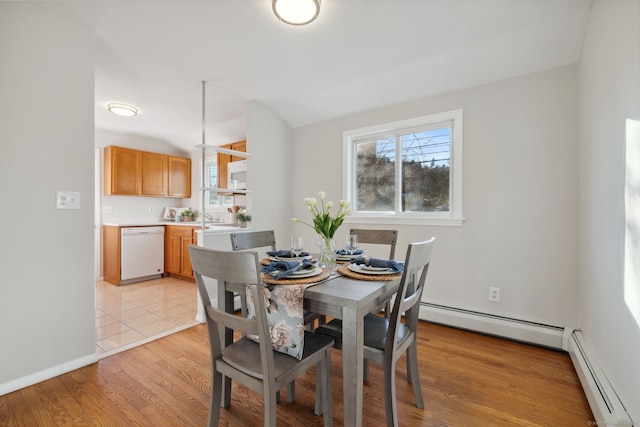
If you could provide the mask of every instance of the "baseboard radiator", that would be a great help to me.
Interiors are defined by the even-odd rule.
[[[574,330],[569,336],[566,349],[569,353],[586,395],[596,421],[598,426],[632,426],[633,424],[621,401],[610,384],[580,330]]]
[[[585,341],[581,331],[568,328],[531,322],[522,320],[434,304],[421,302],[419,318],[424,320],[481,333],[567,351],[570,356],[598,426],[633,426],[632,421]]]
[[[563,338],[566,328],[520,320],[512,318],[445,306],[421,302],[419,318],[425,320],[459,328],[510,339],[558,349],[563,349]]]

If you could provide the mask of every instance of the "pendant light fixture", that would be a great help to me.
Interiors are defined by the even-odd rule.
[[[315,20],[318,16],[320,11],[320,0],[272,0],[272,9],[277,18],[288,24],[299,26],[308,24]]]

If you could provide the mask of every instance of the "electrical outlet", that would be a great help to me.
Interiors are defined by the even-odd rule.
[[[500,288],[496,287],[489,287],[489,300],[493,302],[500,302]]]
[[[153,214],[155,210],[153,206],[148,208],[148,213]]]

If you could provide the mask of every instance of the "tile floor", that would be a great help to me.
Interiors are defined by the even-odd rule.
[[[96,354],[101,357],[116,353],[191,326],[196,324],[197,294],[196,283],[169,277],[119,286],[115,286],[107,282],[101,281],[96,282]]]

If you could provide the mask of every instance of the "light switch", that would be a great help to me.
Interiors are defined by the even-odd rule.
[[[56,196],[56,209],[80,209],[80,192],[62,191],[57,191]]]

